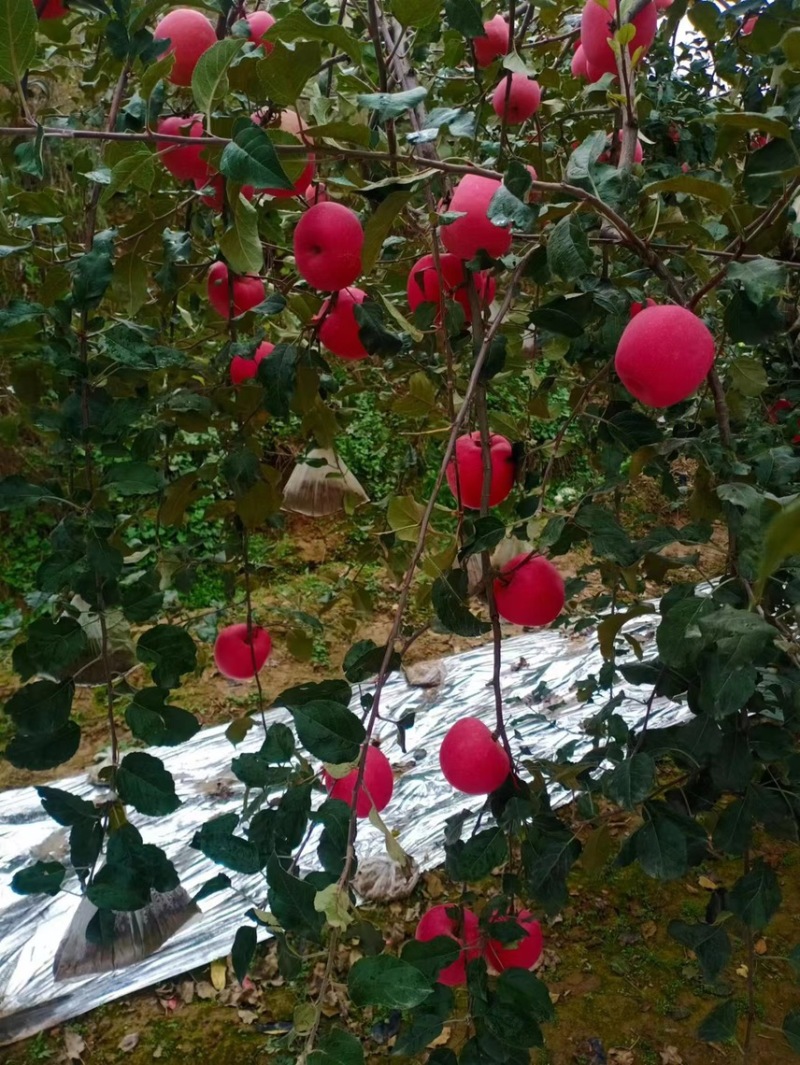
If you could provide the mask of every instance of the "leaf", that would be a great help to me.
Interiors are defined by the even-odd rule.
[[[316,40],[329,42],[356,61],[360,55],[360,47],[358,42],[344,27],[333,22],[325,24],[319,23],[310,18],[305,12],[295,8],[283,15],[269,31],[266,36],[267,41],[289,43],[296,40]]]
[[[417,1056],[436,1039],[442,1034],[445,1022],[451,1016],[454,1005],[454,995],[450,988],[440,983],[436,983],[430,996],[412,1010],[401,1028],[394,1049],[395,1054],[413,1060],[417,1060]],[[427,1058],[428,1062],[435,1063],[435,1053]]]
[[[486,35],[483,25],[482,9],[479,0],[445,0],[445,17],[448,25],[466,38],[485,37]]]
[[[283,106],[294,105],[301,95],[308,81],[318,70],[323,60],[319,43],[312,41],[297,41],[292,48],[287,47],[282,38],[276,38],[270,55],[258,63],[258,76],[264,91],[271,101]]]
[[[157,156],[147,148],[139,147],[131,154],[120,160],[112,167],[110,180],[103,192],[101,202],[106,203],[117,193],[126,191],[132,186],[147,192],[151,190],[156,177],[157,169]]]
[[[330,680],[319,682],[308,682],[286,689],[277,696],[272,705],[285,707],[290,709],[318,700],[329,700],[337,702],[346,707],[351,703],[353,693],[350,686],[345,680]]]
[[[342,1029],[334,1028],[321,1039],[317,1048],[308,1056],[308,1065],[364,1065],[364,1051],[361,1041],[354,1035]]]
[[[317,893],[315,887],[307,880],[302,880],[292,875],[285,870],[277,856],[273,853],[269,858],[267,866],[268,894],[270,909],[284,930],[318,940],[324,925],[324,915],[315,910],[314,903]]]
[[[359,338],[362,344],[369,354],[391,356],[396,354],[403,348],[403,342],[401,338],[386,328],[380,304],[367,300],[360,304],[353,304],[353,313],[359,328]]]
[[[297,348],[292,344],[278,343],[268,357],[258,364],[257,379],[264,387],[265,395],[264,403],[266,410],[276,418],[284,419],[289,417],[297,383],[297,373],[299,354]]]
[[[64,728],[69,720],[74,694],[74,683],[70,680],[59,683],[51,680],[40,680],[18,689],[4,706],[4,711],[12,720],[18,732],[24,736],[49,736],[57,733]]]
[[[679,825],[663,815],[651,812],[650,819],[634,833],[631,838],[639,863],[647,875],[660,880],[668,880],[675,879],[685,874],[688,868],[687,838]]]
[[[493,515],[487,515],[475,519],[471,526],[467,524],[467,539],[459,554],[460,562],[470,556],[486,551],[490,551],[504,540],[506,528],[503,522]]]
[[[748,298],[755,306],[761,307],[783,292],[786,284],[786,267],[770,259],[760,257],[744,262],[733,262],[728,269],[728,278],[741,283]]]
[[[760,560],[757,596],[761,598],[767,580],[789,556],[800,554],[800,497],[792,503],[782,509],[771,521],[767,528]]]
[[[707,1015],[698,1027],[698,1038],[710,1043],[719,1043],[730,1042],[734,1040],[736,1031],[737,1017],[736,1003],[733,999],[729,999],[716,1007]]]
[[[466,605],[469,597],[468,590],[469,577],[465,569],[455,569],[435,579],[431,592],[431,601],[437,617],[447,631],[466,637],[475,637],[490,631],[491,625],[479,619],[472,614]]]
[[[691,197],[695,197],[710,201],[718,208],[724,211],[730,204],[732,197],[732,192],[730,188],[719,183],[699,178],[689,175],[682,175],[653,182],[645,186],[642,190],[643,195],[653,195],[661,193],[683,193]]]
[[[43,500],[56,498],[44,487],[28,483],[20,475],[13,475],[0,480],[0,511],[11,510],[35,505]],[[0,327],[3,322],[0,318]]]
[[[784,1034],[789,1045],[795,1053],[800,1054],[800,1010],[793,1010],[786,1014],[782,1027]]]
[[[14,649],[13,660],[14,667],[24,681],[37,674],[61,675],[87,648],[86,634],[80,624],[73,618],[63,617],[56,620],[44,616],[31,623],[26,630],[26,642]]]
[[[432,994],[432,988],[426,977],[414,966],[392,955],[382,954],[363,958],[355,962],[348,973],[348,987],[351,999],[357,1007],[374,1006],[401,1010],[410,1009],[420,1004]]]
[[[594,256],[580,222],[574,213],[563,217],[554,227],[547,243],[547,260],[550,270],[565,281],[570,281],[586,275],[592,266]]]
[[[384,241],[390,234],[396,219],[410,198],[410,193],[404,192],[395,192],[389,194],[379,205],[367,221],[364,227],[364,243],[362,251],[362,272],[365,276],[369,276],[380,256]]]
[[[125,719],[134,736],[149,745],[175,746],[189,739],[199,731],[200,725],[195,715],[184,709],[166,704],[170,692],[161,688],[149,687],[137,692],[125,712]]]
[[[749,112],[745,111],[727,112],[720,111],[715,113],[705,114],[702,119],[703,123],[724,127],[758,131],[771,137],[788,138],[791,134],[791,129],[785,122],[777,118],[770,117],[761,112]]]
[[[601,779],[605,793],[612,801],[627,809],[632,810],[648,796],[654,785],[655,779],[655,764],[649,755],[639,752],[624,760],[614,769],[605,773]]]
[[[81,731],[77,723],[70,720],[56,732],[31,736],[19,734],[14,737],[5,749],[4,756],[14,768],[40,771],[52,769],[70,760],[76,753],[80,745]]]
[[[106,475],[106,484],[115,488],[119,494],[126,497],[155,494],[163,487],[163,478],[159,471],[154,469],[145,463],[132,461],[119,463],[111,465]]]
[[[447,873],[455,881],[478,881],[489,875],[495,867],[503,864],[508,859],[508,843],[504,833],[498,826],[479,832],[466,841],[460,840],[445,846]]]
[[[402,960],[416,967],[431,981],[436,981],[441,970],[457,961],[460,955],[461,949],[459,942],[453,936],[445,935],[440,935],[424,942],[409,940],[404,946],[402,952]]]
[[[262,866],[258,848],[254,843],[234,834],[234,829],[238,824],[237,814],[231,813],[213,819],[202,825],[192,838],[191,846],[200,851],[213,861],[225,867],[244,874],[256,874]]]
[[[393,0],[392,13],[403,27],[413,27],[422,26],[438,18],[441,8],[441,0]]]
[[[256,188],[293,189],[293,184],[284,172],[268,134],[262,127],[248,120],[243,120],[237,129],[231,142],[226,145],[220,161],[220,172],[226,177],[240,185],[252,185]]]
[[[741,395],[751,398],[759,397],[768,387],[768,378],[762,362],[758,356],[751,355],[749,356],[737,356],[730,364],[731,384]]]
[[[358,106],[370,109],[376,113],[379,121],[398,118],[408,110],[412,109],[424,100],[427,95],[427,89],[420,86],[411,89],[395,93],[389,93],[383,92],[357,95],[356,100]]]
[[[328,700],[320,700],[289,708],[293,716],[299,740],[309,753],[325,762],[333,764],[352,762],[357,759],[366,734],[363,726],[357,716],[339,703]]]
[[[134,807],[138,812],[152,816],[161,816],[172,812],[180,806],[181,802],[175,792],[174,778],[165,768],[161,760],[143,752],[134,752],[125,755],[117,770],[115,777],[115,786],[121,801]]]
[[[70,265],[73,276],[72,299],[75,309],[79,311],[89,310],[97,306],[101,301],[112,280],[113,272],[114,242],[116,235],[116,230],[106,230],[96,235],[90,251],[81,256]]]
[[[249,924],[241,927],[236,932],[231,952],[231,959],[235,975],[240,984],[243,984],[257,947],[257,929]]]
[[[615,657],[614,642],[623,626],[629,621],[641,616],[654,613],[654,608],[648,604],[641,604],[628,610],[613,614],[600,621],[597,627],[598,642],[604,659],[611,661]]]
[[[207,115],[209,119],[215,103],[223,98],[228,90],[227,72],[231,64],[244,47],[245,40],[236,36],[217,41],[200,55],[192,74],[191,87],[192,94],[199,109]]]
[[[150,884],[139,868],[122,862],[109,862],[94,875],[91,885],[87,889],[87,897],[98,909],[128,912],[142,909],[151,900]]]
[[[347,892],[336,882],[317,892],[314,901],[314,908],[325,916],[327,924],[333,928],[346,929],[354,920]]]
[[[352,684],[359,683],[370,679],[379,673],[386,653],[386,647],[377,646],[372,640],[362,640],[351,647],[346,653],[342,668],[346,678]],[[401,657],[397,651],[393,651],[389,661],[388,673],[394,672],[401,667]]]
[[[410,542],[416,542],[425,508],[415,500],[412,495],[408,494],[403,496],[394,496],[390,498],[387,511],[387,521],[399,540]]]
[[[258,229],[258,213],[255,207],[244,198],[240,193],[233,202],[231,223],[220,239],[219,246],[231,269],[237,274],[259,274],[263,266],[263,252]]]
[[[773,870],[760,858],[750,871],[741,877],[729,892],[727,898],[727,907],[752,930],[760,931],[764,929],[780,905],[781,893],[777,878]]]
[[[12,87],[20,85],[36,54],[36,37],[37,21],[34,5],[28,0],[0,0],[0,81]]]
[[[186,630],[177,626],[160,624],[143,633],[137,642],[136,651],[138,660],[151,666],[153,679],[158,686],[169,689],[178,687],[181,675],[196,669],[196,648],[193,640]]]
[[[704,923],[694,924],[673,920],[668,925],[668,934],[694,952],[701,967],[705,979],[710,982],[715,981],[731,957],[731,944],[725,929],[718,925],[711,925]]]
[[[66,875],[66,868],[59,862],[37,862],[32,865],[16,872],[11,880],[11,890],[20,895],[42,894],[54,897],[59,891]]]

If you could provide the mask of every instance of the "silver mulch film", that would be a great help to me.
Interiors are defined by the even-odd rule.
[[[52,974],[54,953],[78,906],[77,880],[73,877],[56,897],[21,897],[10,890],[12,874],[36,860],[58,859],[67,856],[67,831],[46,816],[33,787],[0,794],[0,1046],[70,1019],[110,1001],[164,981],[229,953],[235,932],[249,908],[266,906],[264,878],[231,873],[232,887],[201,900],[199,913],[156,953],[129,968],[57,983]],[[442,840],[445,819],[468,806],[477,808],[482,801],[455,792],[440,774],[437,753],[446,730],[460,717],[474,715],[492,724],[492,645],[485,645],[442,661],[433,674],[434,687],[412,686],[400,674],[389,679],[383,694],[382,713],[394,721],[415,712],[415,723],[406,736],[407,754],[399,749],[392,725],[382,723],[382,747],[394,764],[403,768],[384,819],[390,828],[399,829],[401,844],[425,870],[443,859]],[[533,757],[551,758],[562,745],[576,741],[575,759],[592,744],[581,723],[599,707],[577,701],[575,684],[602,666],[595,635],[576,637],[552,630],[510,638],[503,643],[502,683],[514,748],[525,746]],[[182,805],[173,815],[161,818],[131,817],[148,842],[159,844],[174,863],[190,896],[221,869],[188,844],[203,820],[241,809],[243,787],[229,771],[233,751],[222,726],[204,730],[180,747],[154,750],[175,778]],[[656,700],[650,714],[653,727],[684,720],[688,710],[667,700]],[[627,702],[617,710],[633,725],[641,719],[648,690],[626,685]],[[86,773],[58,782],[58,786],[91,800],[102,796],[102,790]],[[381,852],[383,837],[369,823],[359,823],[359,856]],[[626,628],[653,654],[654,617],[630,622]],[[258,749],[261,730],[254,728],[236,751]],[[291,720],[287,712],[275,711],[270,720]]]

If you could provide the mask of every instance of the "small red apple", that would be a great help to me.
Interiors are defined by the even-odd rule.
[[[520,125],[532,117],[540,107],[542,93],[538,82],[522,73],[510,73],[501,79],[492,96],[492,105],[495,113],[509,125]]]
[[[620,338],[615,357],[616,370],[624,386],[642,403],[653,408],[667,407],[685,400],[694,393],[706,378],[714,362],[715,345],[713,336],[698,316],[685,308],[672,305],[660,305],[644,309],[629,322]]]
[[[505,620],[513,624],[532,627],[548,625],[558,617],[565,603],[565,591],[564,582],[558,570],[544,557],[523,553],[510,560],[502,569],[493,586],[495,600],[499,614]]]
[[[321,182],[309,184],[302,194],[303,197],[310,206],[320,203],[327,202],[331,199],[326,184]]]
[[[234,317],[238,317],[260,304],[265,299],[265,288],[263,280],[256,275],[239,275],[233,277],[233,305]],[[207,285],[209,303],[223,318],[230,318],[229,272],[226,263],[219,261],[213,264],[208,274]]]
[[[643,162],[643,151],[641,143],[637,137],[636,145],[634,151],[634,163],[639,164]],[[598,156],[598,162],[603,163],[608,163],[611,158],[610,148],[608,148]],[[623,136],[623,130],[617,130],[617,139],[621,144]],[[607,141],[610,141],[610,134]]]
[[[480,431],[458,437],[454,454],[446,470],[447,481],[451,491],[463,508],[480,509],[484,477],[483,464],[483,453]],[[496,506],[507,498],[513,487],[516,473],[511,442],[499,434],[490,434],[489,440],[491,469],[491,482],[489,496],[489,506]]]
[[[309,153],[306,164],[298,177],[294,180],[292,189],[278,189],[268,188],[258,189],[259,194],[269,195],[276,199],[290,198],[301,194],[306,188],[314,176],[315,168],[315,158],[313,154]],[[281,113],[278,123],[270,122],[270,126],[275,126],[282,131],[290,134],[303,144],[310,146],[312,142],[305,134],[306,126],[298,112],[294,110],[286,110]],[[260,126],[266,116],[262,113],[257,112],[251,115],[252,121]]]
[[[457,721],[446,733],[439,752],[440,767],[447,781],[456,789],[470,795],[489,794],[501,786],[508,776],[511,768],[507,752],[493,737],[487,726],[477,718],[465,717]]]
[[[509,25],[501,15],[497,14],[490,20],[484,23],[484,29],[486,36],[473,38],[473,43],[477,65],[482,68],[489,66],[496,59],[509,53],[512,48]]]
[[[629,315],[631,319],[648,307],[656,306],[656,301],[651,298],[647,297],[644,302],[631,302]]]
[[[472,174],[463,176],[456,187],[447,210],[463,215],[441,228],[441,238],[446,250],[464,260],[470,260],[483,248],[492,258],[499,258],[507,253],[511,246],[512,236],[509,228],[496,225],[488,219],[487,213],[493,196],[501,186],[500,180]]]
[[[245,622],[224,627],[218,634],[214,646],[214,658],[218,671],[229,679],[241,681],[251,679],[262,668],[270,654],[272,643],[268,631],[258,626],[252,626],[249,640],[248,627]]]
[[[498,974],[510,968],[530,969],[540,958],[543,948],[543,937],[541,927],[530,911],[524,909],[514,916],[495,914],[490,918],[490,924],[497,924],[515,921],[519,926],[520,942],[515,946],[505,945],[498,940],[489,938],[484,951],[487,964]]]
[[[426,942],[441,936],[447,936],[457,941],[461,949],[461,956],[454,962],[442,969],[438,976],[438,982],[448,986],[459,986],[466,982],[466,962],[480,956],[478,918],[471,910],[453,905],[438,905],[428,909],[419,922],[415,932],[415,939],[421,942]]]
[[[336,202],[325,202],[311,207],[301,218],[295,227],[293,240],[296,265],[299,275],[313,287],[322,291],[336,291],[347,288],[356,280],[362,269],[361,255],[364,239],[364,233],[360,221],[353,211]]]
[[[790,401],[785,397],[781,397],[774,402],[768,409],[767,414],[767,418],[770,423],[774,424],[778,423],[780,413],[794,409],[795,404]]]
[[[230,364],[230,377],[233,385],[238,387],[243,381],[257,377],[258,364],[274,350],[274,345],[268,342],[262,342],[256,349],[252,358],[235,355]]]
[[[749,35],[753,32],[758,21],[758,16],[753,15],[747,18],[744,22],[741,29],[741,35],[744,36]]]
[[[40,9],[39,4],[39,0],[33,0],[33,5],[39,19],[44,20],[55,20],[64,17],[69,13],[69,9],[62,3],[62,0],[46,0],[43,7]]]
[[[159,142],[157,152],[160,160],[169,173],[178,181],[182,182],[199,180],[205,182],[210,172],[210,165],[201,158],[205,146],[190,144],[183,146],[177,143]],[[201,137],[205,134],[201,114],[196,114],[187,118],[175,115],[162,119],[158,125],[158,132],[167,135]]]
[[[353,361],[367,358],[369,354],[361,342],[359,334],[359,326],[354,313],[354,305],[363,303],[367,296],[365,292],[355,287],[350,287],[335,293],[324,302],[318,315],[320,341],[327,350],[342,358]]]
[[[410,309],[414,311],[423,303],[440,304],[440,283],[433,255],[422,256],[411,268],[407,282],[407,296]],[[439,262],[446,300],[458,302],[462,306],[467,322],[471,322],[472,314],[463,261],[452,254],[439,253]],[[479,272],[474,275],[474,281],[479,300],[484,305],[491,302],[494,297],[496,287],[494,280],[485,272]],[[437,313],[437,322],[441,314]]]
[[[612,22],[617,12],[617,0],[609,0],[602,4],[595,0],[587,0],[583,10],[581,25],[581,41],[587,62],[595,72],[601,74],[606,72],[617,74],[617,69],[614,54],[608,42],[613,33]],[[657,11],[653,2],[646,5],[633,21],[636,32],[634,38],[628,46],[629,56],[641,47],[645,52],[650,48],[655,36],[657,25]]]
[[[159,21],[154,32],[154,39],[159,40],[170,40],[170,45],[164,55],[174,55],[175,59],[169,78],[172,83],[181,86],[190,86],[193,73],[199,59],[217,40],[216,33],[210,21],[198,10],[191,8],[174,8]]]
[[[244,16],[249,28],[249,37],[251,41],[263,46],[265,54],[269,55],[274,49],[274,42],[264,40],[265,35],[275,23],[275,17],[266,11],[257,11]]]
[[[588,78],[587,64],[586,57],[583,47],[578,42],[571,62],[571,72],[574,77],[584,79]]]
[[[374,806],[379,814],[389,803],[393,794],[394,778],[390,762],[382,751],[373,745],[368,747],[363,778],[356,805],[356,817],[367,818]],[[353,796],[358,772],[356,767],[344,777],[335,780],[325,769],[322,775],[324,784],[332,799],[338,799],[352,806]]]

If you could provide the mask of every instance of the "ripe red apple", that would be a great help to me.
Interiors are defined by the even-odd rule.
[[[515,946],[505,945],[498,940],[489,938],[484,951],[487,964],[498,974],[510,968],[530,969],[540,958],[543,948],[543,937],[541,927],[530,911],[524,909],[514,916],[495,914],[490,918],[490,924],[497,924],[515,921],[520,927],[520,942]]]
[[[39,4],[38,0],[33,0],[33,5],[39,19],[44,20],[53,20],[61,18],[68,14],[69,10],[62,2],[62,0],[46,0],[43,7],[39,10]]]
[[[264,40],[265,35],[275,23],[275,18],[268,11],[257,11],[244,16],[249,28],[249,36],[250,40],[263,46],[265,54],[269,55],[274,49],[274,42]]]
[[[437,981],[447,986],[457,986],[466,983],[466,962],[480,956],[478,918],[471,910],[453,905],[437,905],[427,910],[420,920],[415,932],[415,939],[421,942],[426,942],[440,936],[447,936],[457,941],[461,949],[461,955],[457,960],[441,970]]]
[[[594,84],[600,80],[606,72],[606,70],[596,66],[586,59],[586,72],[587,78],[590,84]],[[616,74],[616,70],[608,72]]]
[[[572,58],[571,65],[571,72],[574,77],[586,79],[588,76],[586,56],[583,47],[578,43]]]
[[[269,632],[258,626],[253,626],[249,638],[247,623],[240,623],[225,627],[218,633],[214,647],[214,658],[218,671],[230,679],[243,681],[252,678],[263,666],[270,654],[272,644]]]
[[[493,586],[496,605],[500,616],[510,623],[525,626],[541,626],[549,624],[557,618],[565,604],[565,591],[563,579],[555,566],[542,556],[531,556],[526,552],[515,557],[503,567]]]
[[[785,397],[781,397],[774,402],[768,409],[767,414],[768,421],[773,424],[777,424],[779,420],[779,415],[783,412],[794,409],[794,404]]]
[[[307,187],[302,194],[303,197],[310,206],[320,203],[329,202],[330,198],[326,184],[322,182],[313,183],[312,181]]]
[[[634,163],[639,164],[643,162],[643,151],[641,143],[637,137],[636,145],[634,151]],[[603,163],[608,163],[611,158],[610,148],[608,148],[598,156],[598,162]],[[617,138],[620,143],[622,142],[623,130],[617,131]],[[610,140],[610,134],[606,143]]]
[[[416,262],[409,272],[407,283],[407,296],[410,309],[414,311],[423,303],[433,303],[440,306],[440,283],[433,255],[425,255]],[[472,312],[463,261],[452,254],[440,253],[439,262],[446,300],[458,302],[463,308],[467,322],[471,322]],[[490,303],[494,297],[496,288],[494,279],[485,272],[479,272],[473,276],[478,298],[482,304]],[[437,322],[441,312],[437,312]]]
[[[674,0],[655,0],[655,4],[657,12],[660,13],[666,10],[672,6]]]
[[[363,779],[356,806],[356,817],[367,818],[374,806],[379,814],[388,804],[392,797],[394,781],[391,765],[385,754],[378,747],[370,746],[367,751]],[[327,771],[323,771],[322,778],[331,798],[343,801],[351,806],[358,772],[356,767],[343,778],[335,779]]]
[[[492,96],[492,105],[495,113],[509,125],[520,125],[529,119],[539,109],[542,93],[538,82],[522,73],[511,73],[501,79]]]
[[[207,177],[194,180],[195,188],[199,191],[203,189],[211,189],[212,191],[200,197],[203,204],[219,212],[223,209],[225,198],[225,180],[219,173],[210,172]],[[249,185],[240,187],[240,191],[248,201],[252,201],[254,194],[254,187]]]
[[[355,287],[350,287],[335,293],[324,302],[319,313],[319,339],[323,346],[332,353],[347,360],[359,360],[367,358],[369,354],[361,342],[359,335],[359,326],[353,310],[354,305],[363,303],[367,297],[365,292]]]
[[[230,363],[230,377],[233,385],[237,386],[247,379],[252,379],[256,377],[259,363],[274,350],[274,345],[268,342],[262,342],[256,349],[252,358],[235,355]]]
[[[361,272],[362,266],[361,255],[364,239],[364,234],[360,221],[353,211],[336,202],[325,202],[311,207],[302,217],[295,228],[293,242],[297,271],[312,287],[324,291],[336,291],[346,288],[354,282]]]
[[[656,306],[656,301],[648,297],[643,303],[639,302],[632,302],[630,308],[630,318],[632,318],[648,307]]]
[[[477,718],[465,717],[456,722],[448,731],[441,745],[439,756],[442,773],[450,784],[459,791],[472,795],[489,794],[501,786],[508,776],[511,768],[508,755],[504,749],[493,737],[487,726]]]
[[[595,0],[587,0],[582,16],[581,27],[581,42],[587,60],[594,72],[617,74],[616,60],[608,41],[614,32],[610,24],[617,12],[617,0],[609,0],[602,5]],[[649,49],[655,36],[657,24],[657,11],[653,2],[646,5],[633,21],[636,33],[628,48],[630,56],[639,48],[643,48],[645,52]]]
[[[490,20],[484,23],[484,29],[486,36],[473,38],[473,43],[477,65],[482,68],[489,66],[496,59],[509,53],[512,47],[509,25],[501,15],[497,14]]]
[[[749,35],[753,32],[758,21],[758,16],[753,15],[747,18],[744,22],[741,29],[741,35],[744,36]]]
[[[441,228],[441,237],[446,250],[464,260],[470,260],[482,249],[495,259],[507,253],[511,246],[512,236],[509,228],[495,225],[488,219],[487,214],[492,198],[501,185],[499,180],[477,175],[466,175],[459,181],[447,210],[463,215]]]
[[[238,317],[263,302],[265,295],[265,286],[263,280],[255,275],[240,275],[233,278],[233,305],[234,317]],[[212,307],[224,318],[230,318],[229,272],[226,263],[219,261],[214,263],[209,271],[207,282],[208,299]]]
[[[169,79],[174,85],[189,86],[198,60],[217,40],[215,31],[210,21],[198,10],[191,8],[175,8],[159,21],[154,32],[154,38],[158,40],[170,40],[170,45],[164,55],[174,55],[175,59]]]
[[[314,176],[315,168],[315,159],[313,154],[309,153],[306,163],[301,173],[294,181],[292,189],[280,189],[268,188],[258,189],[259,194],[269,195],[277,199],[289,198],[302,194]],[[270,122],[270,125],[290,134],[303,144],[310,146],[312,142],[305,134],[306,126],[296,110],[286,110],[281,112],[279,122]],[[254,123],[261,125],[266,115],[257,112],[250,116]]]
[[[447,481],[451,491],[463,508],[480,509],[484,477],[483,456],[480,431],[458,437],[454,454],[446,470]],[[494,506],[504,501],[512,490],[516,473],[511,442],[499,434],[490,434],[491,483],[489,497],[489,505]]]
[[[661,305],[647,308],[634,317],[625,328],[619,342],[615,357],[616,370],[625,387],[643,404],[656,408],[667,407],[685,400],[695,392],[705,379],[714,362],[715,345],[713,336],[697,315],[681,306]]]
[[[205,146],[190,144],[183,146],[177,143],[159,142],[157,152],[162,164],[175,179],[180,182],[193,181],[205,182],[209,175],[211,168],[200,156]],[[158,132],[167,135],[201,137],[205,134],[201,114],[188,117],[173,115],[161,120],[158,125]]]

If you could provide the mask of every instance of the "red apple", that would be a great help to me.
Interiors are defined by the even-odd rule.
[[[484,29],[486,36],[473,38],[473,43],[477,65],[482,68],[489,66],[496,59],[509,53],[512,47],[509,25],[501,15],[497,14],[490,20],[484,23]]]
[[[154,32],[154,39],[159,40],[170,40],[170,45],[164,55],[174,55],[175,59],[169,79],[174,85],[189,86],[198,60],[217,40],[216,33],[210,21],[198,10],[191,8],[175,8],[159,21]]]
[[[270,654],[272,643],[268,631],[258,626],[253,626],[249,635],[247,623],[240,623],[225,627],[218,633],[214,647],[214,658],[218,671],[229,679],[242,681],[250,679],[262,668]]]
[[[206,178],[195,179],[194,183],[196,190],[210,189],[211,191],[200,197],[202,203],[218,212],[222,211],[225,200],[225,180],[219,173],[210,172]],[[240,191],[248,201],[252,201],[254,194],[254,186],[242,186]]]
[[[256,349],[252,358],[235,355],[230,363],[230,377],[233,385],[238,387],[243,381],[257,377],[258,364],[274,350],[274,345],[268,342],[262,342]]]
[[[470,260],[482,249],[495,259],[507,253],[511,246],[512,236],[509,228],[495,225],[486,217],[493,196],[502,185],[499,180],[477,175],[466,175],[458,182],[447,211],[462,213],[459,218],[441,228],[441,237],[446,250],[464,260]]]
[[[320,203],[328,202],[330,199],[326,183],[318,182],[309,184],[302,194],[303,197],[310,206]]]
[[[779,422],[779,415],[783,412],[794,409],[794,403],[783,397],[775,401],[768,409],[767,414],[767,418],[770,423],[775,424]]]
[[[324,291],[338,291],[351,285],[361,273],[362,266],[361,255],[364,239],[364,234],[360,221],[353,211],[336,202],[325,202],[311,207],[302,217],[295,228],[293,242],[297,271],[312,287]]]
[[[427,910],[420,920],[415,932],[415,939],[421,942],[426,942],[441,936],[447,936],[456,940],[461,948],[461,956],[454,962],[442,969],[437,978],[439,982],[447,986],[457,986],[466,983],[466,962],[480,956],[478,918],[471,910],[453,905],[437,905]]]
[[[378,747],[370,746],[367,751],[363,779],[356,806],[356,817],[367,818],[374,806],[379,814],[390,802],[393,791],[394,779],[391,765],[385,754]],[[322,778],[331,798],[341,800],[351,806],[358,772],[356,767],[343,778],[335,779],[327,771],[323,771]]]
[[[410,270],[407,282],[407,296],[410,309],[414,311],[423,303],[433,303],[440,306],[440,283],[433,255],[425,255],[418,260]],[[469,293],[467,287],[463,261],[452,254],[440,253],[439,262],[446,300],[458,302],[464,310],[466,321],[470,322],[472,317]],[[478,298],[482,304],[492,303],[496,288],[494,280],[485,272],[479,272],[473,276]],[[437,313],[437,322],[441,314]]]
[[[234,317],[238,317],[263,302],[265,295],[265,286],[263,280],[255,275],[239,275],[233,277],[233,305]],[[224,318],[230,318],[229,272],[226,263],[219,261],[214,263],[209,271],[207,282],[208,298],[212,307]]]
[[[465,717],[456,722],[446,733],[439,752],[440,767],[447,781],[456,789],[470,795],[489,794],[501,786],[508,776],[511,768],[508,755],[504,749],[493,737],[487,726],[477,718]]]
[[[183,146],[177,143],[159,142],[157,152],[162,164],[176,180],[182,182],[191,181],[205,183],[211,171],[210,165],[200,157],[206,146],[190,144]],[[205,135],[201,114],[196,114],[187,118],[174,115],[161,120],[158,125],[158,132],[167,135],[198,137]]]
[[[541,89],[538,82],[522,73],[511,73],[501,79],[492,96],[492,105],[495,113],[509,125],[520,125],[533,116],[539,108],[541,101]]]
[[[301,173],[295,180],[291,189],[281,189],[265,188],[256,190],[261,194],[269,195],[277,199],[289,198],[302,194],[314,176],[315,166],[315,159],[313,154],[309,153],[306,163]],[[306,126],[296,110],[286,110],[281,113],[279,123],[271,122],[270,125],[290,134],[303,144],[310,146],[312,142],[305,134]],[[257,112],[250,117],[255,124],[261,125],[265,116]]]
[[[641,143],[637,137],[636,145],[634,151],[634,163],[639,164],[643,162],[643,151]],[[611,156],[610,149],[607,149],[599,155],[597,161],[601,163],[609,163]],[[617,131],[617,138],[620,143],[622,142],[623,130]],[[611,135],[609,135],[609,141]]]
[[[454,454],[446,470],[447,481],[451,491],[463,508],[480,509],[484,477],[483,456],[480,431],[458,437]],[[490,434],[491,483],[489,497],[489,505],[494,506],[504,501],[512,490],[516,473],[511,442],[499,434]]]
[[[574,77],[586,79],[588,76],[586,56],[582,46],[579,42],[571,60],[571,72]]]
[[[548,625],[557,618],[565,604],[565,591],[563,579],[557,569],[544,557],[524,553],[515,557],[503,567],[493,586],[495,600],[499,614],[505,620],[513,624],[530,627]]]
[[[674,0],[655,0],[655,4],[657,12],[660,13],[666,10],[672,6]]]
[[[62,3],[62,0],[47,0],[40,10],[40,0],[33,0],[33,5],[39,19],[44,20],[54,20],[66,16],[69,12],[68,8]]]
[[[617,12],[617,0],[609,0],[602,5],[596,0],[587,0],[582,16],[581,27],[581,42],[587,62],[595,72],[617,74],[616,60],[608,41],[613,34],[612,21]],[[657,11],[653,2],[646,5],[633,21],[636,32],[632,41],[628,46],[629,56],[641,47],[646,52],[651,45],[655,36],[657,23]]]
[[[624,386],[641,402],[649,407],[662,408],[681,402],[693,394],[706,378],[714,362],[715,346],[713,335],[696,314],[682,307],[671,305],[661,305],[647,308],[634,317],[625,328],[619,342],[615,357],[616,370]]]
[[[361,342],[359,335],[359,326],[353,310],[354,305],[363,303],[366,298],[366,292],[354,287],[350,287],[335,293],[324,302],[319,313],[319,339],[323,346],[332,353],[347,360],[359,360],[367,358],[369,354]]]
[[[656,306],[656,301],[648,297],[643,303],[639,302],[632,302],[630,308],[630,318],[632,318],[648,307]]]
[[[744,22],[741,29],[741,35],[745,36],[749,35],[753,32],[758,21],[758,16],[749,16]]]
[[[249,28],[249,35],[250,40],[263,46],[265,54],[269,55],[274,49],[274,42],[264,40],[265,35],[275,23],[275,17],[266,11],[257,11],[244,16]]]
[[[519,926],[520,940],[516,946],[511,946],[490,938],[485,947],[485,958],[488,964],[495,972],[500,973],[510,968],[530,969],[540,958],[543,948],[543,937],[540,924],[527,909],[523,909],[516,916],[495,914],[490,918],[490,924],[497,924],[515,921]]]
[[[606,72],[606,70],[598,67],[591,63],[586,58],[586,74],[588,81],[592,84],[594,84],[600,80]],[[616,74],[616,70],[609,72]]]

